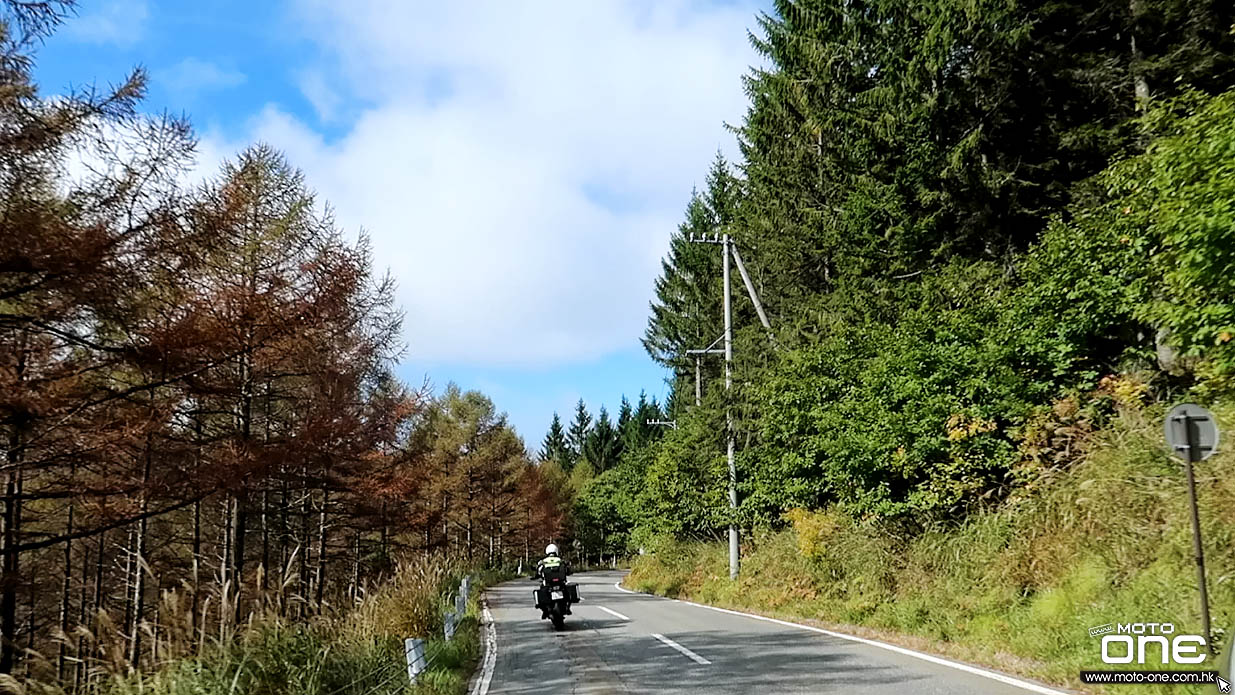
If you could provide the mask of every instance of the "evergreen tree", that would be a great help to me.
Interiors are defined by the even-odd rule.
[[[601,473],[616,465],[622,450],[622,444],[618,431],[614,428],[606,409],[602,406],[599,411],[596,423],[589,433],[584,446],[582,457],[592,465],[596,473]]]
[[[708,347],[723,331],[722,300],[722,256],[718,246],[691,242],[690,237],[710,236],[731,231],[737,212],[738,186],[723,157],[718,154],[709,172],[704,193],[693,191],[686,210],[686,218],[671,238],[669,251],[662,263],[662,274],[655,284],[655,298],[642,344],[654,360],[679,372],[693,370],[693,360],[685,354],[685,350]]]
[[[581,397],[577,404],[575,417],[567,433],[567,440],[569,455],[569,459],[563,462],[563,470],[569,473],[573,467],[582,456],[592,424],[592,419]]]
[[[623,432],[634,415],[632,407],[627,396],[622,395],[618,418],[617,417],[616,427],[620,437]]]
[[[632,414],[620,428],[618,434],[620,438],[622,451],[626,453],[638,452],[656,439],[660,433],[660,428],[647,424],[648,420],[663,420],[665,416],[655,399],[648,400],[645,392],[641,391],[637,402],[632,408]]]
[[[560,466],[564,466],[566,461],[570,459],[570,450],[564,430],[559,415],[555,412],[548,432],[543,442],[539,456],[541,461],[555,461]]]
[[[646,407],[646,393],[641,391],[636,405],[630,406],[623,396],[623,400],[631,409],[631,413],[624,421],[620,421],[619,433],[624,451],[632,452],[642,447],[645,443],[642,437],[643,425],[641,425],[641,418]]]

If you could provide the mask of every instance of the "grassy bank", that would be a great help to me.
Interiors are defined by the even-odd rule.
[[[792,512],[790,530],[758,533],[745,545],[742,577],[730,583],[724,545],[664,541],[636,562],[627,584],[638,590],[789,617],[811,619],[1078,689],[1078,670],[1102,668],[1099,639],[1088,636],[1088,627],[1114,622],[1173,622],[1179,633],[1201,633],[1186,482],[1181,468],[1163,452],[1161,407],[1127,408],[1098,432],[1073,439],[1082,453],[1068,466],[1039,470],[1021,493],[957,526],[903,538],[832,512]],[[1235,457],[1228,450],[1197,466],[1198,488],[1214,628],[1223,647],[1235,609]],[[1138,694],[1202,692],[1198,687],[1137,685]],[[1226,430],[1235,425],[1235,407],[1215,409]],[[1086,692],[1122,692],[1125,688],[1085,687]]]
[[[484,585],[503,577],[473,573],[472,601],[451,642],[442,639],[442,623],[462,576],[470,572],[462,564],[439,557],[426,557],[403,565],[390,582],[349,610],[298,620],[280,616],[278,610],[234,632],[206,640],[151,673],[106,676],[100,691],[122,695],[383,695],[402,693],[454,695],[463,693],[480,654],[477,600]],[[430,636],[426,648],[429,667],[415,688],[408,683],[403,638]]]

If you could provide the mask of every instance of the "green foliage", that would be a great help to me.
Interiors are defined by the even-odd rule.
[[[727,471],[722,440],[723,421],[717,422],[714,410],[701,409],[680,415],[677,428],[668,431],[646,460],[642,488],[636,497],[639,522],[658,532],[668,532],[688,536],[711,536],[728,523],[729,515],[725,494]]]
[[[660,430],[657,426],[646,424],[651,420],[661,420],[666,416],[654,397],[649,400],[641,390],[638,402],[633,406],[629,417],[623,422],[619,421],[619,432],[621,439],[621,447],[623,452],[633,452],[649,445],[660,437]]]
[[[1155,123],[1163,133],[1138,160],[1114,168],[1108,176],[1112,188],[1124,193],[1118,201],[1131,224],[1143,230],[1136,241],[1149,258],[1152,273],[1161,277],[1161,286],[1136,314],[1170,333],[1171,341],[1188,355],[1209,360],[1216,374],[1235,377],[1235,264],[1235,91],[1214,98],[1179,102],[1179,113],[1161,113]]]
[[[569,445],[559,415],[555,412],[549,429],[543,442],[539,455],[540,461],[556,461],[560,467],[569,459],[570,455]]]
[[[813,0],[777,0],[753,40],[767,63],[745,78],[750,108],[736,129],[742,158],[734,167],[718,157],[670,240],[643,341],[651,358],[674,371],[665,415],[679,424],[655,445],[637,435],[643,406],[620,418],[623,463],[583,493],[575,508],[579,535],[587,518],[616,526],[636,546],[658,534],[705,538],[729,524],[724,460],[726,412],[732,419],[738,451],[739,523],[757,528],[782,526],[787,510],[829,510],[912,534],[993,508],[1079,458],[1076,442],[1103,425],[1115,410],[1189,387],[1208,399],[1231,393],[1235,380],[1235,91],[1235,6],[1213,0],[1140,0],[1134,3],[1014,0],[836,3]],[[694,405],[695,361],[686,351],[710,346],[721,331],[720,248],[690,240],[691,235],[733,234],[774,327],[770,343],[735,276],[733,389],[723,393],[721,360],[702,361],[703,405]]]
[[[725,545],[660,538],[646,544],[649,553],[638,558],[626,583],[634,589],[784,617],[817,619],[862,633],[1075,688],[1078,670],[1102,668],[1099,641],[1089,636],[1088,627],[1116,621],[1155,620],[1175,622],[1179,633],[1200,633],[1186,478],[1162,448],[1160,429],[1165,407],[1127,408],[1101,432],[1088,435],[1085,459],[1031,490],[1021,491],[998,507],[973,514],[961,524],[935,527],[910,537],[872,523],[856,520],[839,510],[790,512],[791,529],[755,535],[744,545],[742,577],[729,581]],[[1214,622],[1220,650],[1228,652],[1232,635],[1223,632],[1235,618],[1235,585],[1228,579],[1235,570],[1235,513],[1228,501],[1235,492],[1235,453],[1223,452],[1205,462],[1198,487]],[[1176,685],[1140,686],[1147,693],[1204,692]],[[1214,409],[1223,427],[1235,425],[1235,409],[1228,405]]]
[[[671,237],[669,251],[662,263],[662,274],[655,283],[656,298],[653,302],[643,344],[653,359],[682,373],[693,369],[693,361],[686,358],[685,350],[708,347],[717,337],[721,323],[721,257],[717,245],[691,242],[690,237],[708,237],[728,231],[736,213],[737,185],[724,159],[718,153],[707,179],[707,190],[702,194],[693,191],[687,207],[685,220]]]
[[[567,440],[569,447],[569,460],[561,462],[564,470],[569,472],[582,456],[592,427],[592,418],[581,397],[577,403],[575,417],[567,431]]]
[[[586,483],[575,501],[571,516],[575,526],[575,538],[582,542],[589,552],[614,553],[623,552],[627,549],[630,529],[627,519],[633,507],[633,500],[630,495],[631,491],[623,483],[626,479],[617,468],[604,472]]]
[[[1018,366],[1021,335],[1001,318],[1011,290],[998,267],[983,263],[957,264],[905,290],[895,330],[878,321],[834,323],[818,341],[786,353],[758,386],[757,397],[763,404],[759,442],[745,454],[747,508],[758,520],[775,521],[784,510],[796,507],[817,508],[834,501],[861,515],[898,516],[912,514],[919,522],[960,512],[1000,485],[1016,458],[1008,427],[1020,420],[1051,385]]]
[[[605,408],[601,406],[596,423],[588,433],[584,442],[581,458],[591,464],[595,470],[602,472],[614,466],[622,454],[622,443],[619,432],[614,426]]]

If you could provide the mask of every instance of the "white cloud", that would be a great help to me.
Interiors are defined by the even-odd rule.
[[[247,77],[239,71],[223,68],[214,63],[191,57],[183,60],[167,68],[156,71],[154,80],[182,97],[189,95],[233,87],[244,83]]]
[[[299,86],[301,92],[313,107],[319,119],[324,122],[334,122],[340,115],[340,110],[343,104],[343,99],[336,89],[331,86],[321,71],[311,70],[302,73],[299,78]]]
[[[146,0],[105,0],[90,5],[90,10],[67,22],[63,33],[79,41],[100,44],[110,44],[126,47],[131,46],[144,37],[149,17],[149,10]]]
[[[328,141],[278,106],[270,106],[254,119],[251,136],[282,148],[349,227],[370,230],[380,265],[388,265],[398,280],[412,362],[487,365],[544,365],[592,359],[633,343],[642,332],[659,259],[683,212],[691,186],[701,181],[717,148],[734,149],[722,121],[739,121],[746,105],[739,78],[755,60],[744,32],[753,22],[754,9],[704,6],[682,0],[639,6],[620,1],[549,4],[354,2],[301,1],[296,10],[326,58],[316,74],[334,76],[305,89],[316,104],[323,94],[339,95],[358,115],[345,134]]]

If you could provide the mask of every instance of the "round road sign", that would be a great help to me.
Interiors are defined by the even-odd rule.
[[[1216,421],[1212,413],[1206,409],[1194,404],[1180,404],[1171,409],[1166,418],[1164,429],[1167,442],[1173,454],[1185,460],[1200,461],[1208,458],[1216,452],[1219,440],[1219,432]]]

